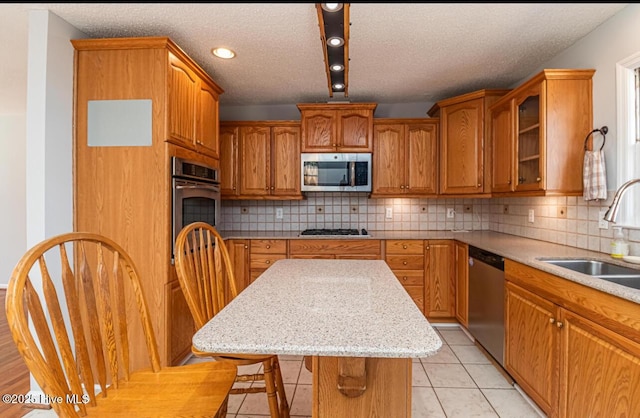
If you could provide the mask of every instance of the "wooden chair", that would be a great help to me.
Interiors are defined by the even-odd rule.
[[[68,233],[45,240],[28,251],[14,269],[7,291],[6,314],[13,338],[21,355],[58,416],[66,417],[87,416],[111,417],[122,416],[172,417],[179,416],[225,417],[229,394],[237,373],[237,366],[226,362],[211,362],[175,367],[161,367],[155,336],[138,274],[132,260],[120,246],[108,238],[93,233]],[[150,367],[140,370],[129,370],[132,351],[147,350]],[[130,345],[132,328],[142,329],[147,347]],[[133,322],[139,312],[140,322]]]
[[[197,328],[201,328],[233,299],[238,293],[231,261],[225,243],[215,228],[205,222],[196,222],[184,227],[176,238],[175,249],[175,264],[179,281]],[[195,355],[201,357],[213,357],[217,359],[226,360],[238,365],[263,364],[263,373],[251,375],[237,375],[236,382],[248,382],[264,380],[265,387],[233,387],[231,394],[266,392],[271,418],[289,418],[289,410],[277,355],[247,355],[216,353],[204,353],[193,349]]]

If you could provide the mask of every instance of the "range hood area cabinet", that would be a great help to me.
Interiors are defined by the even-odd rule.
[[[74,230],[99,233],[112,239],[124,247],[136,263],[158,345],[162,365],[177,364],[190,354],[193,322],[179,287],[174,267],[171,263],[172,248],[171,199],[171,158],[175,156],[218,168],[218,160],[213,157],[218,146],[208,142],[217,142],[217,94],[223,91],[169,38],[148,38],[84,39],[71,41],[75,49],[74,152]],[[89,132],[109,127],[89,127],[89,103],[97,101],[133,101],[142,99],[150,101],[152,110],[148,127],[151,140],[144,144],[115,144],[119,138],[113,138],[114,143],[91,144]],[[139,323],[132,323],[134,337],[130,342],[131,346],[144,345],[145,339]],[[147,354],[140,352],[132,354],[131,368],[148,367]],[[133,317],[139,316],[133,300],[129,305]]]
[[[459,196],[472,197],[489,197],[491,192],[490,184],[491,162],[489,158],[491,154],[488,149],[489,139],[488,107],[511,90],[493,90],[485,89],[443,100],[438,102],[428,111],[428,115],[433,118],[440,117],[440,138],[439,155],[440,181],[439,194],[451,197]]]
[[[438,119],[391,119],[375,118],[374,123],[373,154],[373,182],[371,198],[386,197],[435,197],[437,193],[437,163]]]
[[[223,199],[290,200],[299,200],[304,198],[301,192],[300,155],[300,121],[228,121],[220,123],[221,141],[221,156],[220,167],[221,195]]]
[[[372,152],[373,128],[373,116],[377,103],[328,103],[326,104],[298,104],[297,106],[301,113],[301,129],[302,141],[301,152],[306,153],[332,152],[368,153]]]
[[[583,171],[584,139],[593,128],[592,76],[596,71],[591,69],[548,69],[541,72],[510,92],[490,107],[490,118],[493,155],[492,194],[498,196],[583,195]]]

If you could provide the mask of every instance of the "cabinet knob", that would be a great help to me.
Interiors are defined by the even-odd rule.
[[[550,319],[549,317],[549,322],[550,324],[554,324],[556,322],[555,318],[551,317]]]
[[[407,276],[404,276],[403,275],[402,280],[406,281],[408,279]]]
[[[431,248],[428,246],[427,245],[426,250],[429,250]]]
[[[407,261],[403,261],[403,265],[407,265]]]
[[[334,142],[333,147],[337,147],[337,144],[335,143]]]
[[[231,189],[236,190],[236,187],[235,186]]]
[[[270,260],[266,260],[266,264],[270,264],[271,261]]]
[[[538,182],[540,182],[541,181],[541,177],[537,177],[536,180]]]
[[[274,186],[271,186],[271,190],[274,190]]]
[[[481,183],[477,183],[477,187],[479,188],[483,186],[482,185]]]
[[[507,183],[508,184],[510,185],[512,182],[512,181],[510,178]]]
[[[248,245],[244,245],[244,248],[247,249],[248,249]]]
[[[266,245],[266,248],[269,249],[271,248],[270,245]]]
[[[559,321],[557,322],[556,323],[557,328],[561,329],[562,327],[563,329],[563,323]]]
[[[403,249],[407,249],[407,245],[403,245]]]

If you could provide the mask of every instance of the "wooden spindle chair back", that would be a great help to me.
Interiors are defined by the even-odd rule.
[[[237,296],[237,288],[229,254],[222,238],[215,228],[205,222],[195,222],[183,228],[176,239],[175,250],[175,264],[182,289],[197,328],[201,328],[233,299]]]
[[[107,396],[110,383],[117,389],[119,377],[127,381],[131,372],[129,362],[131,350],[126,309],[127,293],[134,295],[145,337],[151,369],[157,373],[160,369],[159,354],[149,314],[142,292],[140,280],[132,260],[120,246],[108,238],[90,233],[69,233],[49,239],[35,246],[24,255],[15,268],[8,287],[6,305],[7,317],[14,340],[29,369],[44,392],[51,396],[59,396],[66,401],[51,404],[59,416],[85,416],[87,406],[96,406],[96,396]],[[89,395],[89,404],[78,403],[79,411],[65,399],[72,394],[82,397]],[[96,395],[95,385],[100,387],[101,394]],[[30,328],[31,321],[38,343]],[[62,289],[55,285],[62,282]],[[59,274],[59,280],[53,280]],[[65,320],[65,312],[69,325]]]

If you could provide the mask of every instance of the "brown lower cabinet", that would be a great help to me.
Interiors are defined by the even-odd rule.
[[[456,300],[455,307],[455,314],[457,321],[466,328],[468,328],[468,270],[469,265],[468,246],[467,244],[455,241],[454,246],[455,258],[455,296]]]
[[[425,242],[425,314],[428,319],[449,320],[454,320],[456,312],[455,286],[454,273],[454,249],[452,240],[429,240]]]
[[[505,367],[515,380],[546,414],[552,417],[585,417],[589,416],[626,417],[640,416],[640,315],[640,305],[506,259],[505,265],[506,285],[506,326]]]

